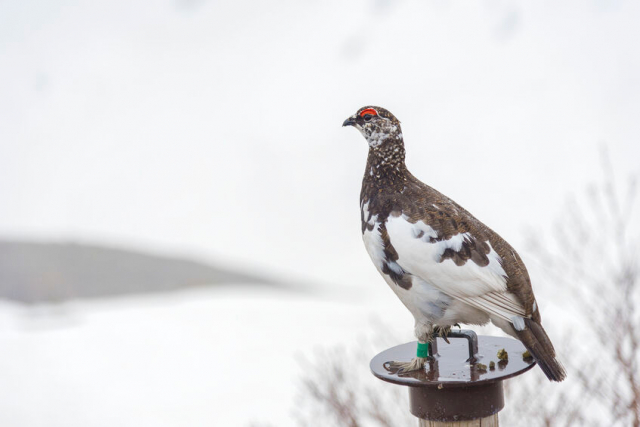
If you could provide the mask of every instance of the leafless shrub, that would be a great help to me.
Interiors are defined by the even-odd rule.
[[[390,346],[388,338],[392,336],[383,325],[379,325],[380,334],[373,340],[361,340],[356,347],[346,349],[341,347],[328,350],[318,350],[312,360],[301,357],[300,364],[303,371],[303,376],[295,415],[299,424],[303,426],[328,426],[360,427],[364,426],[391,427],[399,425],[410,425],[416,422],[414,417],[408,412],[408,394],[402,388],[373,379],[368,369],[369,360],[372,355]]]
[[[563,426],[601,426],[599,422],[589,417],[587,407],[581,395],[581,386],[575,379],[575,371],[583,368],[573,363],[570,356],[576,340],[569,332],[562,336],[556,336],[556,348],[568,371],[568,379],[562,383],[550,383],[542,373],[535,369],[525,375],[504,382],[506,400],[505,409],[499,414],[503,425],[512,426],[542,427]]]
[[[588,420],[597,425],[615,425],[640,427],[640,313],[637,308],[640,301],[639,249],[638,214],[634,214],[634,206],[637,193],[637,179],[631,176],[623,185],[617,185],[615,173],[607,154],[603,149],[602,156],[604,178],[601,183],[590,185],[584,198],[572,197],[554,229],[553,238],[548,239],[537,233],[529,237],[529,247],[537,268],[542,271],[547,285],[543,290],[557,300],[563,301],[561,307],[565,315],[563,329],[571,331],[571,351],[563,357],[569,368],[569,375],[577,389],[573,391],[571,407],[578,406],[585,421],[573,425],[585,425]],[[572,425],[547,423],[542,425]]]

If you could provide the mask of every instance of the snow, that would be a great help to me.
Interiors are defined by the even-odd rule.
[[[291,414],[301,372],[296,358],[313,356],[314,349],[343,345],[347,346],[371,331],[371,321],[380,307],[372,300],[273,290],[232,285],[228,287],[169,293],[155,296],[118,298],[30,308],[5,302],[0,305],[0,344],[3,350],[0,364],[0,425],[37,427],[132,426],[173,426],[196,425],[239,426],[259,422],[282,426],[294,424]],[[399,303],[388,301],[384,311],[405,323],[405,341],[410,339],[412,321]]]

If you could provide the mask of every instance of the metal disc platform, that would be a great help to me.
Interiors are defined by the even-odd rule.
[[[442,338],[438,338],[430,343],[430,356],[424,370],[409,372],[399,372],[389,366],[391,361],[407,362],[416,356],[417,341],[411,342],[387,349],[373,358],[370,363],[371,372],[381,380],[400,385],[409,386],[411,413],[419,418],[442,421],[469,420],[485,417],[499,412],[504,406],[502,381],[526,372],[536,364],[532,358],[523,358],[523,354],[526,350],[519,341],[509,338],[486,336],[477,337],[473,331],[463,330],[448,334],[449,344]],[[507,353],[507,357],[498,358],[498,353],[501,349]]]

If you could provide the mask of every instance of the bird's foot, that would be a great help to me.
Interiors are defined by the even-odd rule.
[[[409,362],[400,362],[392,361],[387,363],[388,366],[387,369],[401,373],[414,371],[418,371],[424,369],[428,358],[419,357],[415,357]]]
[[[434,338],[438,336],[444,339],[447,344],[451,344],[447,337],[451,329],[451,326],[439,327],[441,326],[435,326],[433,330],[433,334]]]

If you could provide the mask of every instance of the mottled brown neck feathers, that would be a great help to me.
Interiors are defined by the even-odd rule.
[[[396,191],[401,192],[405,186],[405,182],[409,175],[405,163],[405,150],[401,139],[374,147],[370,147],[362,186],[367,188],[367,192]]]

